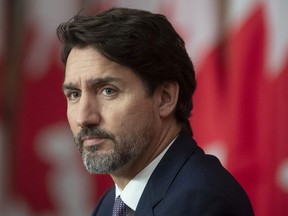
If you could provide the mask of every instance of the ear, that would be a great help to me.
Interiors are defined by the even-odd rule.
[[[159,113],[160,117],[166,117],[172,114],[174,111],[176,107],[178,101],[179,91],[179,86],[177,82],[166,82],[158,89],[160,94]]]

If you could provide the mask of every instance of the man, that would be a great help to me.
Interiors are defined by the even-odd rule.
[[[253,215],[253,211],[245,192],[232,176],[222,167],[217,158],[205,154],[192,138],[192,131],[188,119],[192,109],[192,96],[196,86],[194,70],[183,41],[164,16],[140,10],[121,8],[113,8],[92,16],[78,15],[68,22],[61,24],[57,30],[58,35],[64,46],[62,52],[62,60],[65,66],[65,75],[63,90],[67,98],[67,117],[77,145],[82,155],[84,164],[90,173],[108,173],[115,182],[115,187],[109,190],[98,203],[93,215],[134,215],[138,216],[159,215],[163,216],[172,215]]]

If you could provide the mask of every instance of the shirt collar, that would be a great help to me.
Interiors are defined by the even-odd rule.
[[[169,148],[177,137],[157,156],[157,157],[140,172],[131,180],[130,181],[123,190],[123,191],[115,184],[116,191],[115,189],[115,191],[116,197],[120,196],[124,203],[133,210],[135,211],[141,196],[150,177],[153,172],[158,164],[161,160]]]

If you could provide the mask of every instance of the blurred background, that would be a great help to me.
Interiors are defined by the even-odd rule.
[[[0,216],[71,216],[90,215],[97,201],[107,188],[113,184],[109,176],[101,175],[89,175],[86,171],[74,144],[66,119],[66,105],[61,90],[63,71],[59,55],[61,46],[56,37],[56,28],[60,23],[68,20],[82,8],[87,8],[94,13],[112,6],[123,6],[144,9],[159,13],[165,14],[186,42],[186,47],[196,68],[198,85],[194,100],[194,108],[191,118],[191,122],[196,139],[206,152],[217,155],[225,167],[233,174],[246,190],[252,202],[256,215],[263,216],[281,216],[288,215],[288,27],[288,0],[282,0],[145,0],[25,0],[0,0],[0,162]]]

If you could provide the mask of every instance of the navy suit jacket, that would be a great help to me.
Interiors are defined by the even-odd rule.
[[[240,185],[220,163],[216,157],[210,155],[206,155],[200,147],[199,148],[190,135],[181,133],[168,150],[152,174],[144,190],[136,209],[135,216],[191,216],[217,216],[215,215],[223,216],[227,215],[244,216],[250,216],[254,215],[250,202],[246,194]],[[92,216],[111,216],[115,197],[115,188],[112,188],[101,198]]]

